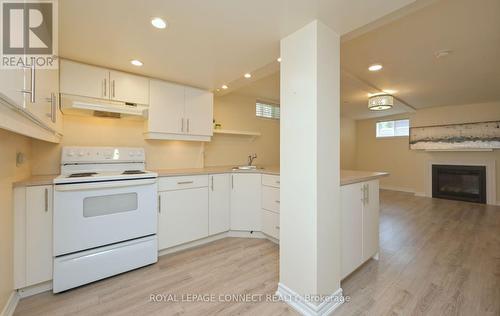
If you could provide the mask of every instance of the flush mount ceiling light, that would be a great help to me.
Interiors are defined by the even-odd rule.
[[[228,87],[227,85],[222,85],[222,87],[221,88],[225,90],[229,88]]]
[[[161,18],[157,17],[153,18],[152,17],[151,23],[153,26],[159,29],[165,29],[167,26],[167,22]]]
[[[377,111],[386,110],[392,108],[394,104],[394,98],[392,95],[388,94],[377,94],[369,97],[368,103],[368,107],[370,110]]]
[[[368,68],[369,71],[374,72],[381,70],[384,67],[380,64],[372,64],[374,65],[370,65]]]
[[[247,73],[243,76],[248,79],[252,77],[253,76],[249,73]]]
[[[132,65],[139,67],[144,65],[143,64],[140,60],[133,59],[135,60],[132,60],[130,61]]]

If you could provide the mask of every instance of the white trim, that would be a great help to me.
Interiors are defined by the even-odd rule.
[[[159,256],[162,256],[199,246],[221,239],[229,237],[244,238],[248,238],[267,239],[273,242],[277,243],[277,240],[266,235],[259,231],[256,231],[252,233],[247,231],[228,231],[216,235],[210,236],[197,240],[180,245],[165,249],[159,250]]]
[[[52,280],[49,281],[34,285],[24,288],[18,289],[17,293],[20,298],[24,298],[28,297],[45,292],[50,291],[51,291],[53,287]]]
[[[332,314],[339,306],[343,304],[343,295],[342,288],[340,288],[330,295],[319,304],[318,305],[314,304],[300,295],[283,284],[279,282],[278,287],[276,294],[279,298],[301,314],[305,316],[324,316]]]
[[[385,190],[396,191],[410,193],[415,193],[414,189],[409,188],[405,187],[393,186],[388,186],[382,185],[381,184],[380,189]]]
[[[415,192],[415,196],[420,197],[427,197],[426,193],[424,192]]]
[[[15,291],[13,291],[10,296],[2,310],[0,314],[0,316],[11,316],[13,315],[18,303],[20,298],[17,292]]]
[[[496,188],[496,163],[495,159],[454,159],[448,160],[444,159],[442,160],[439,159],[435,160],[429,160],[427,163],[427,167],[425,185],[425,197],[432,197],[432,165],[436,164],[455,165],[486,166],[486,184],[487,190],[486,194],[487,204],[492,205],[497,205]]]

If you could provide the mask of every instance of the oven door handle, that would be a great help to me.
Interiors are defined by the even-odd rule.
[[[108,181],[98,182],[84,183],[62,184],[55,184],[55,190],[63,192],[72,191],[93,190],[115,188],[119,188],[126,187],[147,185],[156,183],[156,177],[151,179],[126,180],[122,181]]]

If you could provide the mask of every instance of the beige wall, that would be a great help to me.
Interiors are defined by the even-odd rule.
[[[254,137],[215,134],[211,142],[205,145],[205,165],[209,166],[226,165],[239,165],[247,163],[247,155],[256,153],[258,157],[255,161],[255,165],[266,166],[275,166],[279,165],[280,127],[279,120],[257,118],[255,115],[255,97],[240,95],[234,93],[224,96],[215,98],[214,117],[217,123],[222,123],[222,129],[260,132],[261,136],[253,138]]]
[[[28,138],[0,129],[0,310],[4,307],[13,290],[13,227],[12,204],[12,183],[30,175],[30,141]],[[16,166],[16,152],[21,152],[25,154],[25,163],[20,166]]]
[[[214,99],[214,118],[223,124],[223,128],[228,129],[248,130],[261,132],[262,136],[252,141],[250,137],[216,135],[212,138],[212,142],[206,143],[181,141],[143,140],[143,122],[134,120],[90,117],[91,116],[75,116],[65,115],[64,120],[64,136],[61,144],[54,144],[33,140],[33,174],[59,174],[60,154],[61,146],[136,146],[145,148],[147,157],[147,168],[151,169],[192,168],[202,167],[204,159],[207,166],[244,164],[249,153],[258,153],[257,165],[279,165],[279,121],[262,119],[256,119],[255,114],[255,98],[233,94]]]
[[[340,121],[340,125],[341,129],[340,132],[340,161],[341,169],[355,169],[356,163],[356,121],[352,119],[345,117],[341,117]]]
[[[356,169],[386,171],[392,174],[380,181],[383,186],[409,190],[422,194],[425,190],[427,162],[432,161],[460,160],[471,161],[495,159],[497,168],[497,200],[500,200],[500,149],[492,152],[430,152],[409,150],[407,138],[375,139],[375,119],[357,121],[357,150]],[[500,102],[431,108],[419,110],[411,115],[399,115],[388,118],[402,118],[409,117],[411,126],[419,126],[500,120]]]

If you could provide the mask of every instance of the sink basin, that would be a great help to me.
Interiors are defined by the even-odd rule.
[[[233,170],[256,170],[257,168],[256,166],[252,166],[244,165],[246,166],[241,166],[233,167]]]

